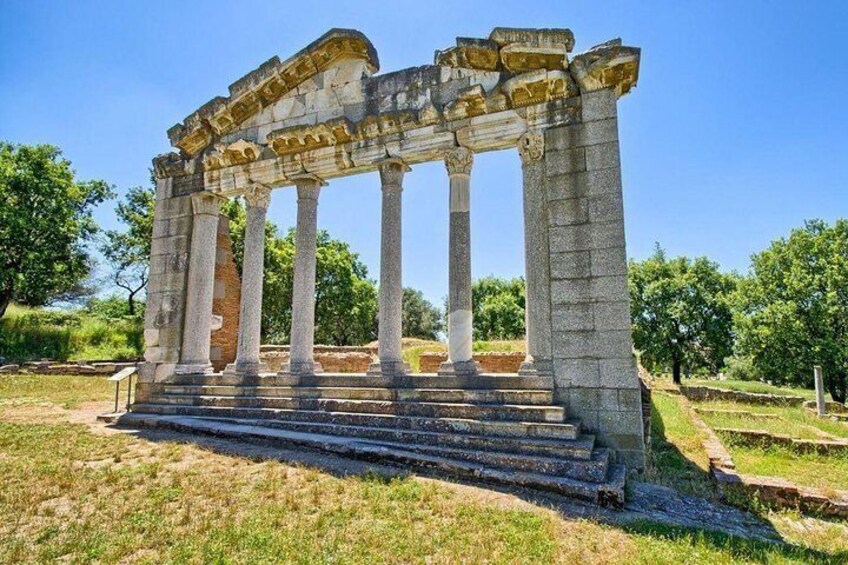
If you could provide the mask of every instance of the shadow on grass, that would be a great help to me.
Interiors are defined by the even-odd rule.
[[[844,563],[848,558],[848,554],[833,555],[789,544],[767,523],[749,514],[734,520],[753,524],[750,532],[735,524],[736,531],[743,531],[745,537],[713,530],[733,531],[732,527],[724,523],[722,516],[741,516],[740,511],[704,500],[680,495],[667,488],[640,485],[638,494],[621,510],[602,508],[565,497],[533,490],[448,478],[451,483],[503,493],[555,511],[564,519],[586,519],[619,528],[626,533],[658,540],[687,541],[694,547],[709,547],[752,562],[769,563],[778,557],[795,559],[807,563]],[[433,469],[418,468],[414,471],[378,460],[363,460],[301,447],[284,447],[254,440],[244,441],[158,429],[141,428],[134,433],[139,438],[155,442],[172,441],[191,444],[219,454],[242,457],[258,461],[273,460],[312,468],[339,478],[353,478],[387,485],[394,481],[409,479],[414,475],[447,480]],[[695,473],[694,469],[682,453],[673,454],[673,445],[663,447],[670,452],[662,459],[672,461],[678,468]],[[698,525],[703,519],[703,527],[693,526],[693,518]],[[655,432],[661,435],[662,428]]]

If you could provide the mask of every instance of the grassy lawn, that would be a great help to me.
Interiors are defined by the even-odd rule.
[[[777,415],[778,419],[754,418],[736,414],[735,415],[702,413],[702,418],[711,426],[738,429],[753,429],[782,434],[801,439],[828,439],[828,435],[836,439],[848,439],[848,422],[835,421],[825,418],[819,418],[811,412],[801,407],[790,407],[764,406],[725,401],[710,401],[706,402],[692,403],[696,407],[709,410],[742,411]]]
[[[769,545],[716,535],[643,523],[619,529],[589,520],[568,519],[550,509],[502,494],[412,477],[388,480],[369,475],[340,477],[314,468],[271,460],[256,460],[212,451],[197,445],[142,438],[56,417],[43,421],[40,403],[72,407],[96,400],[108,405],[112,389],[101,379],[82,377],[0,377],[0,553],[0,563],[34,562],[175,563],[577,563],[838,563],[848,559],[848,541],[839,528],[814,536],[786,534],[800,545]],[[665,436],[654,444],[670,451],[654,462],[684,464],[664,442],[682,445],[679,457],[699,457],[676,399],[658,394],[656,400]],[[693,483],[701,471],[692,471]]]
[[[683,385],[701,386],[705,386],[735,390],[744,392],[761,393],[789,396],[801,396],[811,399],[815,398],[815,391],[807,389],[788,387],[782,387],[756,381],[728,380],[709,379],[699,378],[683,379]]]

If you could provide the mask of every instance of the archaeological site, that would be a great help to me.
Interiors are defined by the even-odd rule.
[[[436,52],[434,63],[380,75],[378,53],[367,37],[355,30],[333,29],[288,59],[270,58],[167,131],[175,151],[155,158],[156,200],[145,330],[146,351],[134,403],[122,423],[292,445],[397,465],[440,476],[551,491],[597,504],[621,506],[626,478],[645,466],[642,400],[631,338],[617,116],[617,101],[637,84],[641,51],[614,39],[573,55],[575,40],[571,30],[496,28],[485,38],[457,38],[456,45]],[[379,347],[360,373],[340,373],[321,365],[314,342],[317,219],[322,187],[345,175],[370,174],[382,196],[379,289]],[[476,152],[515,150],[521,158],[525,253],[527,355],[515,373],[488,373],[472,356],[471,227]],[[405,172],[429,160],[445,163],[444,185],[433,187],[431,198],[449,202],[449,217],[438,227],[449,232],[448,355],[428,373],[412,373],[401,355],[402,205]],[[260,355],[265,220],[274,190],[297,190],[297,219],[291,342],[286,361],[272,370]],[[242,274],[224,271],[231,252],[222,232],[221,202],[242,196],[248,205]],[[230,309],[212,308],[225,295],[239,297]]]

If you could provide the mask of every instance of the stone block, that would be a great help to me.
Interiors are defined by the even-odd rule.
[[[590,224],[591,228],[590,239],[590,249],[623,248],[625,245],[624,231],[622,222],[611,222],[607,223],[594,223]]]
[[[599,402],[598,406],[599,410],[611,412],[620,410],[618,390],[616,389],[610,389],[600,388],[598,390]]]
[[[591,279],[556,279],[551,282],[551,301],[553,305],[562,304],[573,304],[592,301]]]
[[[617,99],[612,89],[604,89],[582,94],[581,99],[582,104],[581,109],[582,121],[586,123],[594,121],[608,119],[617,117]]]
[[[213,295],[213,299],[222,299],[226,297],[226,283],[222,280],[215,280],[214,282]]]
[[[588,200],[588,217],[593,222],[602,222],[623,221],[623,204],[621,192],[610,192],[604,194],[593,196]]]
[[[604,233],[605,227],[596,228],[599,235],[595,236],[595,226],[587,224],[582,225],[564,226],[554,226],[549,230],[550,244],[551,251],[555,253],[590,250],[599,246],[593,245],[593,239],[602,240],[606,234]]]
[[[639,389],[631,389],[627,390],[623,389],[618,389],[618,401],[620,409],[623,410],[632,411],[641,410],[642,401],[640,391]]]
[[[617,119],[613,118],[593,122],[576,124],[551,129],[551,134],[546,137],[546,150],[561,150],[618,141],[618,128]]]
[[[583,411],[597,411],[600,401],[599,389],[595,388],[573,388],[570,392],[570,405],[576,409],[580,409],[581,406]]]
[[[599,410],[599,427],[604,430],[606,434],[621,434],[639,436],[642,429],[641,410],[615,411]]]
[[[586,303],[579,303],[577,304],[556,304],[553,306],[552,317],[553,330],[557,331],[590,330],[594,329],[594,309],[592,304]]]
[[[620,168],[620,155],[618,142],[611,142],[589,146],[585,148],[585,164],[586,170],[594,170],[614,168]]]
[[[595,277],[590,279],[591,297],[594,301],[610,302],[628,300],[628,285],[626,275],[617,275],[613,276]]]
[[[555,253],[551,254],[550,265],[551,277],[554,279],[565,279],[588,278],[591,274],[591,256],[589,251],[575,251],[569,252]]]
[[[548,199],[552,201],[561,199],[574,198],[621,192],[621,182],[620,169],[613,168],[582,172],[553,175],[549,175],[547,181]]]
[[[631,389],[638,390],[638,378],[636,374],[635,362],[631,353],[626,356],[618,358],[607,358],[599,360],[600,385],[604,387],[623,389]]]
[[[556,175],[587,171],[586,150],[578,147],[566,149],[559,151],[546,151],[545,155],[546,175],[550,177]]]
[[[588,222],[590,217],[589,202],[586,198],[573,198],[569,199],[552,201],[549,206],[549,221],[550,225],[569,225],[584,224]]]
[[[613,302],[607,302],[594,304],[594,319],[595,329],[602,330],[630,330],[631,325],[630,306],[625,294],[625,299]]]
[[[553,331],[553,340],[555,355],[564,358],[587,358],[596,359],[623,358],[632,354],[630,331],[623,331],[608,330],[604,331]]]
[[[627,265],[624,246],[601,249],[594,249],[590,252],[591,258],[591,265],[590,272],[592,276],[598,276],[627,275]]]
[[[554,360],[554,375],[555,383],[560,387],[592,387],[597,388],[599,385],[599,372],[598,361],[593,359],[564,359],[558,358]]]

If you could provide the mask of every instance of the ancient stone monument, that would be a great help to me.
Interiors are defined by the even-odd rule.
[[[358,31],[334,29],[286,61],[274,57],[229,86],[229,96],[216,97],[167,132],[178,151],[156,157],[157,196],[145,336],[147,348],[133,411],[124,420],[239,436],[262,437],[500,482],[540,487],[611,505],[622,501],[626,465],[637,470],[645,464],[639,384],[631,347],[616,101],[637,83],[640,50],[613,40],[571,57],[574,40],[571,30],[495,28],[487,39],[457,38],[456,46],[436,52],[434,64],[380,75],[377,54],[369,40]],[[364,375],[324,373],[313,357],[316,229],[321,188],[336,177],[378,171],[382,200],[378,357]],[[522,165],[525,237],[527,300],[527,356],[517,375],[486,375],[472,359],[470,224],[475,153],[503,149],[518,152]],[[411,375],[401,356],[402,224],[403,175],[418,163],[443,160],[448,171],[443,193],[435,190],[432,198],[449,198],[449,355],[436,374]],[[263,228],[272,190],[297,189],[296,247],[290,361],[277,373],[268,373],[259,358],[263,265]],[[221,373],[211,371],[210,340],[220,202],[240,194],[248,203],[236,360]]]

